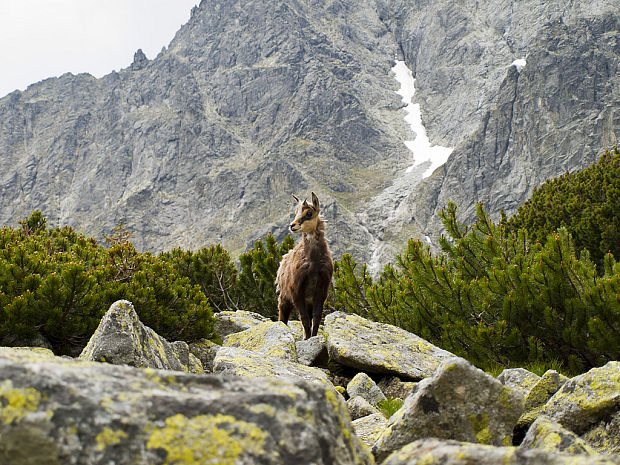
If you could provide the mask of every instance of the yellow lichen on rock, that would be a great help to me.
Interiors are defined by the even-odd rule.
[[[36,411],[41,401],[41,396],[40,392],[33,388],[14,388],[11,379],[6,379],[0,385],[0,420],[5,424],[12,424],[19,423],[28,413]]]
[[[95,438],[97,444],[96,449],[102,451],[108,446],[119,444],[121,440],[127,437],[127,433],[121,430],[113,430],[109,428],[104,428]]]
[[[164,449],[167,453],[165,464],[177,464],[182,463],[186,465],[212,463],[222,465],[234,465],[242,455],[253,457],[263,456],[267,453],[264,448],[268,435],[254,424],[239,420],[229,415],[201,415],[191,418],[178,414],[166,419],[165,426],[160,428],[155,428],[151,433],[147,443],[147,449]]]
[[[470,418],[473,430],[477,441],[481,444],[491,444],[493,438],[489,430],[489,422],[490,424],[489,416],[485,413],[475,415],[471,415]]]

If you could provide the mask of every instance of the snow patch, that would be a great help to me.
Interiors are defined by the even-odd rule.
[[[525,58],[519,58],[521,59],[517,59],[512,62],[511,66],[515,66],[518,72],[521,72],[522,68],[526,66],[527,63]]]
[[[415,140],[404,141],[405,146],[413,153],[413,164],[405,170],[410,173],[416,167],[423,163],[430,162],[430,165],[426,169],[422,175],[423,178],[430,176],[434,170],[446,162],[453,148],[431,145],[422,122],[421,117],[420,104],[412,104],[412,99],[415,93],[415,80],[410,69],[406,65],[404,61],[395,60],[395,65],[392,69],[395,75],[396,80],[400,83],[401,87],[396,93],[400,95],[405,106],[406,115],[404,119],[410,126],[412,130],[416,135]]]

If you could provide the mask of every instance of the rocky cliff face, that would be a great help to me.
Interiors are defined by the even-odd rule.
[[[151,62],[139,51],[128,68],[98,80],[88,75],[67,75],[43,81],[0,99],[0,224],[13,224],[36,208],[43,210],[53,224],[69,224],[98,238],[122,220],[134,234],[134,242],[139,249],[197,248],[217,241],[237,253],[268,232],[283,238],[290,217],[291,193],[303,195],[313,189],[321,199],[335,256],[347,251],[378,266],[402,248],[406,238],[423,232],[435,240],[441,230],[435,212],[449,199],[457,201],[468,218],[476,201],[484,201],[492,212],[504,207],[510,214],[545,178],[592,163],[603,146],[615,143],[620,126],[618,15],[615,1],[449,1],[431,2],[388,0],[285,1],[276,6],[266,1],[203,0],[169,45]],[[431,141],[457,147],[446,165],[422,183],[420,172],[404,173],[412,157],[401,141],[410,138],[391,68],[394,59],[404,57],[417,79],[417,96]],[[510,63],[525,56],[528,64],[519,71]]]

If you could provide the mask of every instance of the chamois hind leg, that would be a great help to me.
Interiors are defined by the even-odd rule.
[[[281,321],[287,324],[293,307],[293,304],[287,299],[285,299],[280,296],[278,300],[279,321]]]
[[[309,313],[309,309],[307,308],[305,300],[302,297],[295,302],[295,307],[296,305],[298,311],[300,320],[302,324],[304,331],[304,339],[309,339],[311,336],[311,316]]]

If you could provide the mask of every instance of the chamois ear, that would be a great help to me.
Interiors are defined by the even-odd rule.
[[[311,194],[312,196],[312,200],[313,206],[317,212],[318,211],[320,210],[320,205],[319,200],[315,193],[313,192]]]
[[[297,195],[291,194],[294,199],[295,199],[297,203],[300,203],[300,199],[296,196]]]

